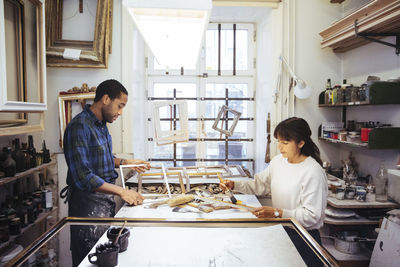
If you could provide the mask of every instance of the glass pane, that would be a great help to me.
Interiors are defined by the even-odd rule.
[[[225,103],[226,102],[222,100],[220,101],[209,101],[205,102],[205,117],[208,118],[216,118],[218,114],[220,109]]]
[[[218,68],[218,31],[216,30],[207,30],[206,33],[205,51],[206,53],[206,70],[217,70]]]
[[[252,121],[239,121],[236,126],[232,135],[230,138],[252,138],[249,133],[249,128],[254,126],[254,122]],[[228,121],[231,123],[232,123],[232,121]],[[229,124],[228,124],[229,126],[231,125]]]
[[[189,132],[189,138],[197,138],[197,122],[195,121],[190,121],[188,122]]]
[[[192,83],[155,83],[154,86],[154,90],[153,97],[173,97],[173,90],[176,89],[176,96],[179,97],[196,97],[196,84]]]
[[[248,113],[247,110],[249,105],[249,101],[237,100],[233,100],[235,101],[229,101],[228,104],[230,108],[241,113],[241,116],[239,117],[246,118],[248,117]],[[234,116],[234,114],[230,112],[228,112],[229,116],[229,118],[233,118]]]
[[[156,166],[160,166],[161,162],[165,167],[173,167],[173,165],[174,167],[173,160],[169,161],[151,161],[151,164],[154,164]]]
[[[221,30],[221,70],[233,70],[233,49],[234,43],[233,38],[233,29],[228,29],[224,30]],[[218,70],[218,30],[214,29],[215,30],[208,30],[206,33],[205,52],[206,50],[206,70]],[[248,30],[236,30],[236,70],[248,70]]]
[[[197,162],[198,161],[177,161],[176,163],[177,167],[182,167],[195,166]]]
[[[220,159],[225,158],[225,142],[221,141],[221,142],[216,141],[218,142],[208,141],[210,142],[205,142],[206,146],[206,158],[209,159]]]
[[[225,91],[227,87],[228,89],[228,96],[232,98],[245,98],[249,97],[248,87],[248,83],[236,84],[232,84],[228,83],[226,84],[208,83],[206,86],[206,97],[225,97]]]
[[[184,143],[178,143],[177,146],[177,158],[180,159],[195,159],[196,157],[196,142],[188,142]]]
[[[233,30],[221,30],[221,70],[233,70]]]
[[[154,142],[153,143],[153,152],[154,150],[153,158],[162,158],[164,159],[173,158],[173,146],[172,144],[159,146]]]
[[[80,13],[78,9],[79,7],[77,1],[62,1],[62,13],[63,18],[62,27],[62,39],[67,40],[93,41],[95,33],[95,25],[96,17],[97,1],[85,1],[84,12]],[[82,25],[86,25],[83,28]]]
[[[248,142],[233,142],[233,141],[228,143],[228,158],[231,159],[242,159],[247,158],[247,154],[246,147],[248,147],[244,144]]]
[[[247,70],[248,68],[248,30],[237,30],[236,33],[236,70]]]

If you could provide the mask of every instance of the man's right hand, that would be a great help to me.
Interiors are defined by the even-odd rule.
[[[121,193],[119,194],[122,199],[129,205],[139,205],[143,203],[144,197],[139,193],[135,191],[127,189],[122,189]]]

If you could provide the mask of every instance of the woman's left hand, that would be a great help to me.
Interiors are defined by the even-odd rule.
[[[275,214],[276,208],[275,208],[268,206],[261,206],[263,207],[254,208],[256,209],[252,210],[252,214],[253,214],[258,218],[276,218]]]

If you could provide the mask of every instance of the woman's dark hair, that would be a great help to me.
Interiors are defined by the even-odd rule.
[[[305,142],[303,146],[300,150],[300,153],[306,156],[310,156],[314,158],[322,166],[322,161],[320,158],[320,152],[318,148],[311,138],[311,130],[308,124],[304,119],[295,117],[291,117],[283,121],[278,124],[274,131],[274,137],[283,139],[289,141],[294,141],[298,144],[301,140]]]
[[[98,85],[96,89],[96,93],[94,101],[95,102],[99,101],[103,96],[107,94],[110,98],[112,100],[121,96],[121,93],[128,95],[128,93],[125,87],[118,81],[113,79],[109,79],[102,82]]]

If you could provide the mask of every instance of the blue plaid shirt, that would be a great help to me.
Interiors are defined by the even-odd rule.
[[[90,109],[90,105],[85,105],[84,110],[79,114],[73,118],[66,128],[64,135],[64,154],[68,167],[67,184],[82,191],[91,192],[105,183],[103,182],[114,183],[118,175],[115,169],[114,157],[112,154],[112,140],[105,121],[100,121]]]

